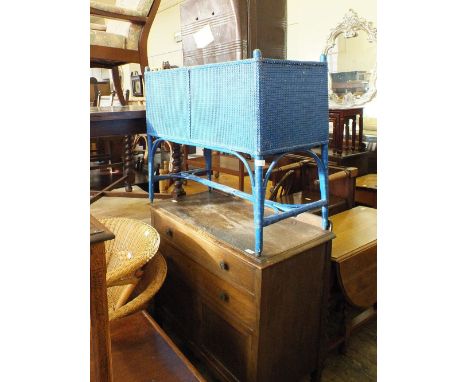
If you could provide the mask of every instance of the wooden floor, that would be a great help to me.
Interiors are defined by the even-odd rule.
[[[325,367],[322,376],[322,382],[372,382],[377,381],[377,323],[375,319],[369,322],[352,334],[346,355],[342,355],[337,352],[331,353],[325,361]]]
[[[350,340],[348,350],[346,355],[342,355],[337,352],[331,353],[326,360],[321,382],[369,382],[377,380],[377,325],[376,320],[372,320],[353,334]],[[144,199],[113,197],[103,197],[91,205],[91,214],[98,218],[103,217],[116,216],[129,217],[150,223],[150,218],[149,201]],[[210,376],[204,366],[198,360],[191,358],[190,354],[186,354],[190,360],[204,376],[209,382],[217,380]],[[205,191],[207,187],[190,181],[184,188],[188,194],[192,194]],[[236,187],[238,182],[237,177],[223,174],[221,174],[219,180],[221,183]],[[250,192],[250,184],[247,176],[246,179],[245,191]]]

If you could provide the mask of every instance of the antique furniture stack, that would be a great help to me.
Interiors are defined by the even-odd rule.
[[[328,293],[328,273],[332,234],[328,229],[328,122],[327,63],[263,59],[257,49],[252,59],[159,71],[145,71],[147,103],[147,134],[155,140],[149,146],[149,195],[151,201],[156,200],[151,210],[153,226],[162,234],[161,250],[168,263],[168,280],[156,305],[162,321],[178,333],[221,379],[232,381],[274,381],[297,380],[313,371],[319,379],[325,349],[324,330]],[[299,150],[315,160],[320,184],[320,200],[304,204],[284,204],[264,199],[269,177],[279,161],[287,154]],[[154,177],[152,158],[157,147],[165,140],[204,148],[205,168],[184,171],[175,163],[175,173]],[[252,195],[211,181],[211,151],[230,153],[244,163],[252,185]],[[180,196],[173,201],[160,201],[153,191],[153,181],[171,177],[196,181],[208,186],[208,191],[194,196]],[[316,209],[322,210],[321,228],[289,219],[301,213]],[[244,154],[253,158],[254,170],[250,169]],[[266,156],[272,157],[271,164],[265,168]],[[320,148],[320,158],[312,148]]]
[[[262,251],[263,227],[312,209],[322,208],[323,228],[328,228],[328,122],[327,75],[327,63],[263,59],[259,50],[255,50],[253,59],[160,71],[145,71],[147,102],[147,135],[155,139],[150,145],[148,164],[150,201],[154,198],[153,183],[155,179],[171,178],[192,180],[253,202],[255,242],[251,249],[258,257]],[[302,205],[285,205],[265,199],[265,190],[270,174],[280,159],[289,152],[300,151],[315,159],[318,167],[321,195],[320,200]],[[204,148],[206,168],[184,171],[162,176],[154,177],[153,158],[156,148],[165,140]],[[252,195],[211,181],[211,150],[228,153],[235,156],[244,163],[249,174],[253,191]],[[275,156],[264,175],[263,169],[266,155]],[[249,154],[254,160],[254,171],[251,170],[242,154]],[[264,218],[264,206],[272,208],[277,213]],[[321,158],[311,148],[320,147]],[[206,172],[207,179],[196,176]]]

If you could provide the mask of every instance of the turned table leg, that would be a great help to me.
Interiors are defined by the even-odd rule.
[[[351,123],[352,129],[351,135],[352,133],[352,151],[355,151],[356,147],[356,116],[354,116],[350,119]]]
[[[172,155],[173,161],[172,165],[173,165],[172,171],[173,173],[177,173],[181,172],[182,168],[181,149],[181,145],[176,143],[173,143],[173,150]],[[183,182],[180,178],[176,178],[174,182],[174,188],[172,193],[173,197],[177,198],[177,197],[181,196],[186,195],[186,194],[183,188]]]
[[[359,139],[358,143],[359,151],[364,151],[365,149],[365,145],[363,142],[363,113],[362,108],[361,110],[358,114],[359,122]]]
[[[132,184],[134,183],[135,177],[134,169],[133,165],[132,144],[132,135],[125,135],[124,138],[124,175],[126,176],[125,183],[125,189],[128,193],[132,191]]]

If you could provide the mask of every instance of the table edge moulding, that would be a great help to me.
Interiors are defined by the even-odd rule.
[[[260,257],[263,247],[263,228],[282,220],[316,208],[322,208],[322,229],[328,229],[328,116],[327,63],[269,59],[263,59],[258,48],[251,59],[157,71],[145,70],[145,83],[147,99],[147,130],[149,150],[148,166],[149,176],[149,197],[152,204],[154,200],[154,181],[173,178],[180,182],[184,179],[198,182],[207,186],[252,202],[254,211],[255,255]],[[316,161],[319,173],[321,199],[307,204],[284,204],[264,199],[267,183],[273,169],[284,155],[299,151],[305,153]],[[153,157],[158,146],[166,140],[181,144],[192,145],[204,148],[205,168],[182,171],[176,165],[176,170],[166,175],[154,175]],[[211,154],[213,150],[233,155],[244,164],[252,185],[252,195],[211,180],[212,167]],[[266,154],[275,156],[264,176],[263,169]],[[254,172],[250,167],[242,153],[250,155],[254,160]],[[264,207],[272,208],[275,214],[264,216]],[[312,149],[320,146],[320,158]],[[208,178],[201,178],[201,174],[206,174]]]

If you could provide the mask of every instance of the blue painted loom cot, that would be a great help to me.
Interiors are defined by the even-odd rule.
[[[263,228],[278,221],[321,206],[322,212],[322,228],[328,229],[328,78],[326,62],[309,62],[269,59],[263,59],[259,50],[255,50],[252,59],[157,71],[145,71],[147,132],[149,145],[148,169],[149,173],[149,197],[152,204],[154,199],[154,181],[172,178],[192,180],[252,202],[254,211],[255,255],[261,256],[263,244]],[[269,177],[273,169],[284,155],[297,151],[305,152],[317,161],[321,195],[321,200],[301,205],[278,203],[264,199]],[[205,168],[158,176],[154,175],[154,155],[158,146],[165,140],[204,148]],[[212,181],[211,180],[211,155],[212,149],[236,156],[243,162],[251,181],[252,195]],[[274,159],[263,177],[264,157],[274,155]],[[240,153],[249,154],[255,163],[253,172],[246,160]],[[275,215],[264,216],[264,206],[274,209]],[[321,158],[313,150],[316,146],[321,148]],[[207,172],[207,179],[196,175]]]

